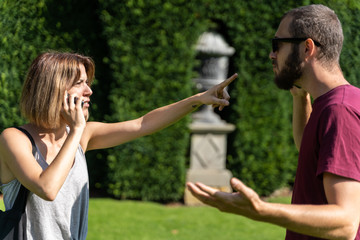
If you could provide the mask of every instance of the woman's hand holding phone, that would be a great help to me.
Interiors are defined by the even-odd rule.
[[[84,129],[86,122],[83,111],[83,106],[84,102],[82,98],[83,97],[78,97],[75,95],[71,95],[67,93],[67,90],[64,95],[62,110],[61,112],[62,116],[70,128],[71,129],[75,129],[77,128]]]

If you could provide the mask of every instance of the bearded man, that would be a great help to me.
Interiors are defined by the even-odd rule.
[[[187,183],[188,187],[195,197],[206,203],[223,211],[241,215],[258,221],[262,221],[278,225],[287,229],[286,239],[360,239],[359,225],[360,219],[360,89],[349,84],[344,77],[340,67],[339,60],[343,42],[343,34],[341,24],[334,11],[323,5],[310,5],[291,10],[283,16],[275,36],[272,40],[272,51],[269,56],[272,61],[276,85],[282,89],[290,89],[293,97],[293,131],[295,143],[299,151],[298,166],[293,191],[292,204],[280,204],[268,203],[260,199],[257,193],[243,184],[240,180],[233,178],[230,183],[237,192],[233,193],[224,193],[200,183]]]

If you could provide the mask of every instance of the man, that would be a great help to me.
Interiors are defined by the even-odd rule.
[[[203,202],[226,212],[237,214],[256,220],[278,225],[287,228],[286,239],[360,239],[359,225],[360,211],[360,89],[350,85],[344,78],[339,63],[339,59],[343,41],[343,36],[341,24],[336,15],[331,9],[322,5],[311,5],[291,10],[284,15],[273,40],[273,49],[270,55],[275,75],[275,82],[279,88],[290,89],[293,96],[293,130],[295,143],[299,150],[298,167],[293,191],[292,204],[275,204],[262,201],[254,191],[243,184],[240,180],[233,178],[230,185],[238,192],[232,193],[224,193],[200,183],[187,183],[188,187],[194,196]],[[310,96],[314,99],[312,106]]]

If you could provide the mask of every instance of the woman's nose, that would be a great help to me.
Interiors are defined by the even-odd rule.
[[[86,95],[90,96],[91,94],[92,96],[93,92],[90,87],[91,86],[86,85],[86,87],[85,91]]]

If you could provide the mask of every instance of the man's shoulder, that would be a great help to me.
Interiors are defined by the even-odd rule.
[[[322,109],[327,108],[334,105],[339,105],[345,108],[349,108],[360,112],[360,88],[357,87],[352,85],[343,85],[333,89],[327,93],[320,97],[319,101],[318,101],[317,105],[321,106]]]

